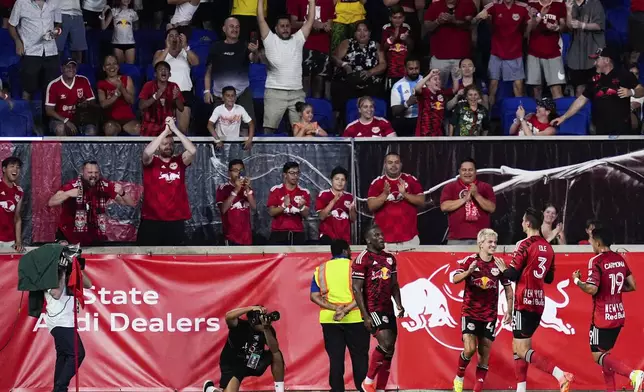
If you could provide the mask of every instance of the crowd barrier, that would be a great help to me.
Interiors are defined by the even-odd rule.
[[[187,224],[188,245],[215,245],[220,243],[221,219],[214,202],[216,187],[227,181],[229,159],[244,159],[247,174],[252,180],[259,206],[252,217],[255,245],[263,245],[269,236],[271,219],[267,212],[266,203],[270,188],[282,182],[282,165],[289,160],[299,162],[301,171],[300,184],[311,191],[313,204],[318,193],[330,186],[329,174],[338,165],[348,169],[351,175],[348,190],[357,196],[359,217],[352,230],[354,243],[360,243],[359,233],[373,220],[366,204],[368,188],[374,178],[383,174],[382,159],[387,152],[394,151],[401,155],[404,171],[417,177],[425,190],[427,204],[418,211],[418,225],[421,244],[442,244],[447,230],[447,218],[439,209],[441,188],[456,179],[459,162],[467,156],[477,159],[479,179],[493,184],[497,199],[496,211],[492,216],[492,226],[499,234],[501,243],[512,244],[522,236],[520,222],[523,211],[530,206],[541,207],[549,201],[560,209],[559,221],[563,222],[569,243],[576,243],[586,237],[584,230],[586,219],[598,218],[615,225],[617,241],[624,243],[644,243],[644,231],[640,230],[644,217],[637,206],[644,204],[644,139],[640,137],[588,137],[513,138],[503,137],[462,138],[458,137],[381,139],[309,138],[257,138],[251,151],[242,150],[241,139],[231,140],[220,150],[215,149],[211,138],[193,138],[198,150],[196,159],[185,174],[193,217]],[[63,183],[76,177],[83,160],[98,160],[104,178],[121,183],[137,202],[139,207],[134,208],[109,204],[108,209],[108,240],[123,245],[134,241],[140,217],[140,201],[143,194],[141,152],[150,138],[64,138],[0,139],[0,160],[12,154],[21,158],[24,163],[20,184],[26,192],[23,208],[23,243],[45,243],[54,239],[61,208],[48,208],[47,201]],[[318,214],[311,214],[306,221],[305,229],[310,240],[318,239]]]
[[[274,324],[286,364],[286,388],[290,390],[328,390],[328,360],[324,349],[317,308],[309,299],[310,284],[314,268],[329,257],[326,247],[278,248],[246,247],[231,255],[226,248],[147,249],[143,248],[107,248],[86,250],[87,272],[94,286],[85,292],[86,306],[79,316],[81,332],[87,355],[81,368],[80,383],[83,391],[199,391],[205,379],[219,380],[218,358],[227,336],[224,314],[231,308],[262,303],[269,309],[281,311],[282,318]],[[469,247],[421,247],[415,250],[396,252],[405,316],[398,321],[399,333],[389,389],[451,390],[461,346],[460,311],[463,286],[450,284],[449,276],[456,268],[456,260],[474,251]],[[573,390],[604,390],[601,368],[593,362],[589,347],[589,328],[593,300],[572,284],[571,273],[580,268],[584,274],[591,254],[588,246],[557,247],[555,282],[546,288],[545,312],[534,340],[534,348],[555,361],[558,366],[577,375]],[[0,296],[3,300],[3,310],[0,314],[0,347],[7,345],[0,353],[0,390],[31,392],[52,390],[55,356],[53,339],[48,333],[43,320],[26,316],[26,300],[16,291],[18,255],[0,255]],[[510,330],[499,323],[507,307],[501,292],[496,333],[485,390],[515,389]],[[627,320],[612,353],[630,366],[641,368],[644,364],[639,347],[644,330],[644,316],[638,311],[644,295],[637,291],[624,294]],[[640,280],[644,274],[644,246],[616,246],[622,251],[635,277]],[[531,368],[528,379],[528,390],[551,390],[559,388],[553,377]],[[262,378],[244,380],[243,389],[248,391],[273,390],[269,370]],[[474,381],[475,359],[466,373],[465,388],[471,389]],[[345,381],[348,389],[353,389],[348,356]],[[509,261],[511,247],[499,247],[498,254]],[[618,390],[628,386],[628,380],[617,376]]]

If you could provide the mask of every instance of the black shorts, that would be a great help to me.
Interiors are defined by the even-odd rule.
[[[123,51],[124,52],[131,49],[135,49],[135,44],[112,44],[113,49],[118,49]]]
[[[536,313],[527,311],[522,311],[514,310],[512,317],[512,326],[513,334],[514,338],[520,339],[524,339],[531,338],[538,327],[540,323],[541,319],[541,314]]]
[[[181,91],[181,93],[184,99],[184,106],[189,107],[193,107],[195,102],[195,94],[191,91]]]
[[[304,232],[278,231],[271,231],[269,239],[269,245],[306,245],[306,237]]]
[[[51,56],[23,56],[21,60],[20,67],[21,84],[24,91],[30,94],[34,93],[40,89],[43,93],[43,98],[47,86],[50,82],[60,76],[60,62],[58,54]]]
[[[260,358],[256,368],[248,368],[245,363],[241,362],[229,363],[224,362],[220,363],[221,376],[220,383],[220,387],[222,390],[226,388],[233,377],[237,378],[241,384],[242,380],[246,377],[258,377],[264,374],[264,373],[272,363],[272,353],[268,350],[264,350]]]
[[[183,245],[185,238],[185,221],[181,220],[177,221],[158,221],[141,219],[137,236],[137,245],[142,246],[178,246]]]
[[[585,85],[589,83],[594,75],[597,73],[595,68],[588,69],[584,70],[575,70],[567,68],[568,73],[568,77],[569,83],[575,87]]]
[[[591,324],[589,336],[590,338],[590,344],[591,352],[605,352],[611,350],[614,346],[622,327],[607,329],[598,328]]]
[[[397,328],[396,317],[394,313],[373,311],[369,313],[373,323],[375,329],[369,332],[375,335],[376,332],[380,330],[391,330],[397,333]]]
[[[102,13],[83,9],[82,12],[84,21],[86,26],[90,27],[92,29],[100,30],[101,28],[101,21],[99,17]]]
[[[482,321],[473,319],[467,316],[462,316],[462,335],[468,334],[473,335],[480,339],[481,338],[485,338],[491,341],[495,341],[495,332],[497,320],[491,321]]]
[[[309,49],[303,49],[303,76],[307,77],[312,75],[324,77],[329,75],[330,61],[330,55],[317,51]]]

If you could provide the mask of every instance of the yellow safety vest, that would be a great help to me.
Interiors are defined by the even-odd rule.
[[[330,303],[336,305],[350,304],[353,300],[351,272],[351,260],[344,258],[336,258],[323,263],[315,270],[314,277],[317,284],[320,288],[320,292],[323,298]],[[319,319],[320,323],[358,323],[363,321],[359,310],[357,307],[351,311],[339,322],[334,320],[335,311],[327,309],[321,309]]]

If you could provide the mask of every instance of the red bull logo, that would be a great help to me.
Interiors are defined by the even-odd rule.
[[[372,280],[378,279],[387,280],[391,278],[391,272],[387,267],[383,267],[379,270],[375,271],[372,272]]]
[[[478,278],[473,280],[472,283],[478,287],[484,290],[491,289],[496,289],[497,287],[497,282],[489,278],[484,276],[485,277]]]

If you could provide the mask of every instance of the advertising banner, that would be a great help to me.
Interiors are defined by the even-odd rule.
[[[80,373],[80,385],[84,391],[199,391],[205,379],[219,380],[219,355],[227,337],[226,312],[237,307],[259,304],[281,313],[281,319],[274,324],[286,364],[286,388],[292,390],[328,390],[328,361],[318,320],[318,308],[308,300],[313,269],[328,258],[327,254],[293,253],[289,254],[191,256],[149,256],[117,255],[87,256],[87,273],[94,286],[85,292],[86,305],[79,315],[80,332],[87,354]],[[390,383],[391,389],[451,389],[461,345],[460,311],[463,286],[451,284],[449,278],[458,260],[467,254],[407,252],[397,255],[400,284],[406,315],[398,323],[399,334]],[[577,375],[576,390],[604,389],[600,366],[593,363],[588,345],[592,300],[571,283],[570,274],[578,268],[585,272],[590,254],[558,254],[555,282],[546,289],[546,310],[533,341],[535,350],[549,357],[561,368]],[[38,319],[26,316],[27,297],[16,290],[18,257],[3,254],[0,258],[0,295],[3,299],[3,310],[0,314],[0,370],[0,390],[39,392],[52,390],[55,358],[54,344],[42,317]],[[644,299],[640,292],[625,294],[627,321],[613,354],[634,368],[644,366],[639,347],[644,331],[644,318],[636,305]],[[511,332],[498,324],[485,389],[513,389],[515,384],[512,361]],[[556,380],[531,367],[528,383],[528,389],[557,389]],[[243,390],[273,390],[270,370],[260,378],[244,380]],[[635,277],[644,276],[644,253],[628,253],[626,258]],[[467,371],[465,389],[472,388],[476,361],[475,357]],[[349,360],[347,355],[345,380],[349,389],[353,389]],[[502,299],[499,304],[499,321],[507,309]],[[618,387],[626,386],[629,381],[618,376]]]

